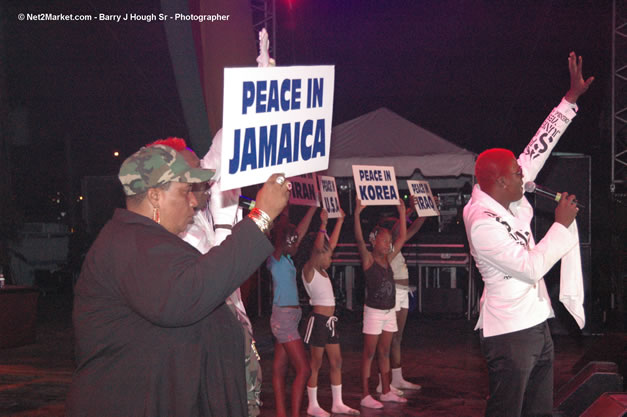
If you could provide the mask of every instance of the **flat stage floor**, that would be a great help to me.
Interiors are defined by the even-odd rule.
[[[362,416],[388,416],[471,417],[483,415],[488,385],[487,369],[480,351],[478,336],[473,330],[476,319],[469,321],[462,317],[423,316],[411,312],[406,329],[403,344],[403,371],[405,378],[423,386],[418,392],[406,391],[407,404],[401,405],[386,403],[382,410],[361,409]],[[58,417],[64,416],[64,402],[73,371],[73,337],[71,323],[71,294],[48,294],[39,298],[37,333],[37,343],[16,348],[0,349],[0,416],[35,416]],[[627,337],[624,333],[608,332],[602,335],[588,336],[572,332],[568,335],[554,335],[556,355],[555,366],[555,392],[590,361],[614,361],[623,369]],[[361,313],[341,310],[340,315],[343,358],[343,390],[345,404],[359,409],[360,392]],[[262,417],[274,416],[274,400],[271,381],[271,366],[273,354],[273,342],[269,327],[269,317],[252,317],[264,372]],[[331,405],[331,393],[327,364],[325,359],[320,375],[318,399],[322,407],[329,410]],[[300,415],[306,416],[306,392]]]

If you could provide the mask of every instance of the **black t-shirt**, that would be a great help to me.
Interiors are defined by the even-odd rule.
[[[366,279],[366,289],[367,291],[365,305],[371,308],[386,310],[391,309],[395,307],[396,299],[395,286],[393,278],[393,273],[391,267],[384,268],[375,261],[371,267],[364,271]]]

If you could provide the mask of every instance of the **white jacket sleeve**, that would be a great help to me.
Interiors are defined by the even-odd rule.
[[[578,109],[576,104],[570,103],[563,98],[559,105],[554,108],[542,124],[518,159],[518,163],[523,169],[524,181],[534,181],[543,166],[562,135],[576,115]]]
[[[530,250],[526,242],[510,232],[508,225],[500,221],[496,218],[484,218],[476,221],[472,224],[471,231],[473,245],[477,258],[512,278],[533,284],[543,278],[550,268],[578,243],[576,238],[562,225],[558,223],[554,223],[542,240]],[[492,276],[493,279],[503,279],[503,277]]]

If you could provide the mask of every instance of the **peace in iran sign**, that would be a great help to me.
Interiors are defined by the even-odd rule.
[[[334,66],[296,66],[286,67],[225,68],[224,72],[223,139],[221,160],[222,172],[222,190],[262,183],[273,173],[282,172],[288,177],[324,170],[328,168],[332,119],[334,78]]]

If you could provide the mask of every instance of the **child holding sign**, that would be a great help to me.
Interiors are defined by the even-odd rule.
[[[379,400],[386,402],[404,403],[408,401],[397,395],[390,390],[390,349],[392,338],[398,329],[397,325],[395,307],[395,287],[390,261],[397,255],[405,241],[406,235],[406,222],[400,222],[399,235],[392,246],[392,235],[389,230],[378,226],[371,232],[369,239],[373,249],[369,252],[363,237],[360,220],[360,214],[364,207],[357,196],[354,220],[354,232],[366,281],[367,292],[365,301],[363,322],[364,344],[362,359],[362,396],[361,405],[370,408],[383,408],[382,404],[371,396],[369,392],[369,383],[372,361],[376,351],[378,365],[382,378],[382,393]],[[405,207],[403,201],[399,199],[399,217],[403,217],[405,213]]]
[[[272,276],[274,293],[271,320],[271,330],[276,339],[273,364],[272,382],[275,395],[276,411],[276,417],[286,417],[285,398],[285,380],[288,364],[292,365],[296,373],[292,386],[291,395],[292,417],[300,416],[300,410],[304,388],[310,373],[310,367],[307,361],[303,343],[298,328],[302,313],[299,302],[296,278],[296,269],[291,257],[295,255],[299,245],[309,226],[314,213],[317,207],[311,206],[297,227],[290,224],[288,216],[284,213],[277,223],[273,232],[275,250],[268,259],[266,265]]]
[[[330,376],[333,400],[332,413],[359,415],[359,411],[351,408],[343,403],[342,392],[341,365],[342,361],[337,324],[338,319],[335,315],[335,298],[331,281],[326,269],[330,267],[332,254],[337,244],[344,219],[344,212],[340,208],[341,216],[338,218],[330,237],[325,233],[329,214],[324,208],[320,215],[321,222],[320,231],[308,234],[303,241],[299,257],[308,259],[302,269],[302,277],[304,286],[310,298],[310,303],[313,307],[313,312],[308,320],[304,340],[310,347],[311,358],[310,363],[312,372],[307,385],[309,404],[307,410],[307,415],[327,417],[331,415],[319,406],[317,399],[318,376],[325,350],[326,351],[330,366]]]
[[[401,251],[390,261],[396,287],[396,304],[395,308],[396,312],[398,330],[392,338],[390,359],[391,365],[391,390],[398,395],[403,395],[401,389],[416,390],[420,390],[422,386],[406,381],[403,377],[401,363],[401,342],[409,311],[409,302],[408,295],[410,290],[409,285],[409,274],[405,259]],[[400,220],[393,217],[387,217],[379,220],[378,225],[391,230],[393,241],[397,239],[400,228]],[[405,242],[411,239],[422,227],[427,217],[422,217],[418,214],[418,218],[411,222],[407,230]],[[401,217],[404,221],[408,221],[417,204],[417,198],[414,194],[411,198],[411,207],[407,208],[405,218]],[[381,378],[376,392],[381,392]],[[435,205],[438,206],[438,199],[434,196]]]

